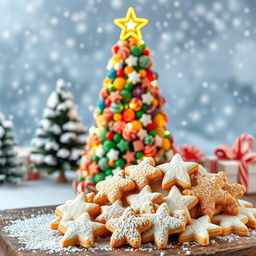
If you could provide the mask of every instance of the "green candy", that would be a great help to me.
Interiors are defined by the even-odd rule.
[[[111,111],[114,113],[121,113],[123,110],[123,105],[120,103],[112,103],[110,109],[111,107]]]
[[[108,158],[104,157],[100,159],[99,162],[99,166],[102,171],[103,169],[103,171],[108,169],[109,167],[108,162]]]
[[[109,151],[113,148],[115,147],[115,143],[114,142],[110,140],[106,140],[103,144],[103,146],[104,150],[108,152]]]
[[[116,89],[113,87],[111,87],[107,90],[110,92],[114,92]]]
[[[138,57],[142,54],[142,49],[140,47],[136,46],[132,46],[130,49],[131,54]]]
[[[148,137],[147,135],[144,139],[144,143],[147,145],[151,145],[154,141],[154,137],[150,135]]]
[[[157,133],[153,130],[152,130],[148,132],[148,134],[154,137],[156,134]]]
[[[113,173],[112,169],[108,169],[105,171],[105,175],[108,176],[112,175]]]
[[[122,138],[118,144],[117,143],[117,147],[122,153],[126,152],[129,146],[129,142],[123,139]]]
[[[143,51],[146,47],[146,44],[144,43],[140,45],[140,47]]]
[[[78,178],[78,183],[82,182],[82,180],[83,182],[85,178],[81,177]]]
[[[94,183],[97,183],[105,179],[105,174],[103,172],[96,174],[94,177]]]
[[[139,59],[139,67],[145,69],[147,68],[149,63],[149,59],[148,56],[140,56]]]
[[[123,97],[122,101],[123,100],[125,102],[129,102],[132,96],[130,91],[126,90],[122,90],[121,93],[121,94]]]
[[[133,89],[134,85],[132,83],[128,83],[125,85],[125,89],[130,91],[131,90]]]
[[[86,180],[88,180],[94,183],[94,176],[90,175],[92,176],[88,176],[87,175]]]
[[[99,115],[102,115],[103,113],[103,109],[99,109],[98,112]]]
[[[149,107],[147,104],[143,104],[142,109],[145,113],[148,109]]]
[[[114,141],[118,143],[121,139],[121,135],[119,134],[115,134],[113,138]]]
[[[141,151],[137,152],[136,153],[135,155],[136,159],[140,159],[144,156],[143,152],[139,152]]]
[[[105,137],[107,132],[109,131],[106,129],[102,129],[100,132],[99,137],[102,144],[106,139],[106,137]]]
[[[141,110],[136,112],[136,116],[139,120],[141,118],[144,113],[145,112]]]
[[[93,162],[98,162],[99,161],[99,157],[97,156],[93,156],[92,159]]]
[[[118,159],[117,161],[116,159],[115,165],[116,167],[120,167],[121,168],[125,165],[125,161],[122,159]]]

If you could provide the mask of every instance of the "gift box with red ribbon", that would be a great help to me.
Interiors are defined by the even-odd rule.
[[[232,148],[227,145],[222,145],[217,148],[214,153],[214,156],[206,157],[204,163],[205,168],[211,172],[215,173],[216,172],[222,171],[226,172],[230,184],[231,183],[239,183],[245,186],[247,193],[256,193],[256,152],[252,152],[255,146],[255,140],[253,136],[248,134],[243,134],[237,138]]]
[[[29,180],[35,180],[40,179],[40,172],[31,168],[32,162],[30,158],[30,152],[28,149],[21,147],[16,147],[17,157],[19,162],[21,163],[22,167],[21,167],[23,170],[25,174],[24,179]]]

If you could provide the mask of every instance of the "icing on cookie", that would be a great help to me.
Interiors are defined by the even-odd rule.
[[[185,212],[187,219],[190,224],[191,220],[191,219],[189,211],[192,208],[196,205],[198,201],[197,197],[193,196],[185,196],[180,193],[179,189],[175,186],[174,185],[170,191],[168,196],[163,198],[163,202],[167,203],[168,206],[170,210],[170,213],[173,214],[175,210],[182,210]]]
[[[154,208],[153,203],[157,203],[158,204],[162,202],[163,197],[161,193],[156,192],[152,193],[149,185],[147,185],[138,193],[127,196],[126,200],[133,210],[138,213],[145,213],[154,212]]]
[[[146,242],[155,241],[156,245],[160,248],[165,248],[167,244],[169,235],[171,234],[183,232],[185,228],[186,222],[185,212],[183,211],[175,211],[175,213],[173,217],[170,216],[170,212],[167,204],[163,203],[157,210],[155,214],[145,214],[141,215],[147,218],[152,222],[152,226],[149,230],[142,234],[142,242]]]
[[[127,207],[122,216],[118,218],[112,219],[107,221],[106,226],[106,228],[112,232],[114,232],[113,233],[110,240],[110,245],[113,247],[118,247],[122,245],[122,244],[129,243],[132,247],[136,248],[140,247],[141,243],[141,232],[145,232],[147,230],[151,227],[151,221],[148,219],[144,217],[137,217],[131,208],[132,207]]]
[[[164,189],[169,189],[174,185],[178,185],[183,188],[190,188],[191,186],[190,175],[194,173],[194,172],[198,170],[198,165],[197,163],[189,162],[184,162],[179,154],[175,154],[171,161],[167,163],[157,166],[163,173],[164,177],[163,176],[162,187]]]
[[[149,157],[140,162],[138,165],[132,165],[125,168],[125,173],[130,176],[128,177],[131,179],[135,182],[137,189],[140,190],[145,186],[148,185],[150,180],[155,179],[162,176],[162,174],[158,167],[155,167],[155,162],[153,158]]]

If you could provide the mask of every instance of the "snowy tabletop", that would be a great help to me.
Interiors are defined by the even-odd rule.
[[[23,181],[18,185],[14,185],[8,184],[0,185],[0,210],[7,209],[29,207],[40,206],[60,204],[71,199],[76,195],[72,187],[71,183],[75,175],[73,172],[67,172],[67,177],[70,182],[63,184],[57,184],[55,181],[56,175],[49,177],[43,178],[39,180],[27,181]]]

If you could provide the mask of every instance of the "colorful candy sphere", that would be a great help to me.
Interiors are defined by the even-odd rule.
[[[120,103],[112,103],[111,106],[111,111],[114,113],[121,113],[123,110],[123,105]]]
[[[125,78],[121,77],[117,77],[114,81],[113,84],[114,88],[118,90],[122,90],[124,87],[126,83],[126,82]]]
[[[122,120],[126,122],[130,122],[134,120],[135,118],[135,113],[131,108],[127,108],[129,109],[124,110],[122,114]]]
[[[131,54],[138,57],[139,56],[142,54],[142,49],[140,47],[136,46],[132,46],[130,49]]]
[[[153,145],[147,145],[149,146],[145,146],[144,151],[144,155],[148,157],[152,157],[156,154],[157,150],[155,146]]]
[[[135,120],[131,122],[131,129],[137,131],[141,130],[142,128],[143,127],[141,122],[137,120]]]
[[[94,182],[97,183],[104,180],[105,178],[105,174],[102,172],[97,174],[94,176]]]
[[[103,147],[106,152],[110,151],[111,149],[115,147],[115,143],[114,142],[110,140],[106,140],[103,144]]]
[[[125,102],[129,102],[132,96],[130,91],[128,90],[123,90],[122,89],[121,94],[123,98],[121,99]]]
[[[99,162],[99,166],[101,170],[105,170],[109,168],[108,162],[108,158],[104,157],[100,159]]]
[[[131,100],[129,104],[129,107],[135,111],[137,111],[141,109],[143,104],[140,98],[135,98],[131,99]]]
[[[164,138],[162,142],[162,149],[166,151],[170,149],[171,145],[171,143],[169,139],[168,138]]]

